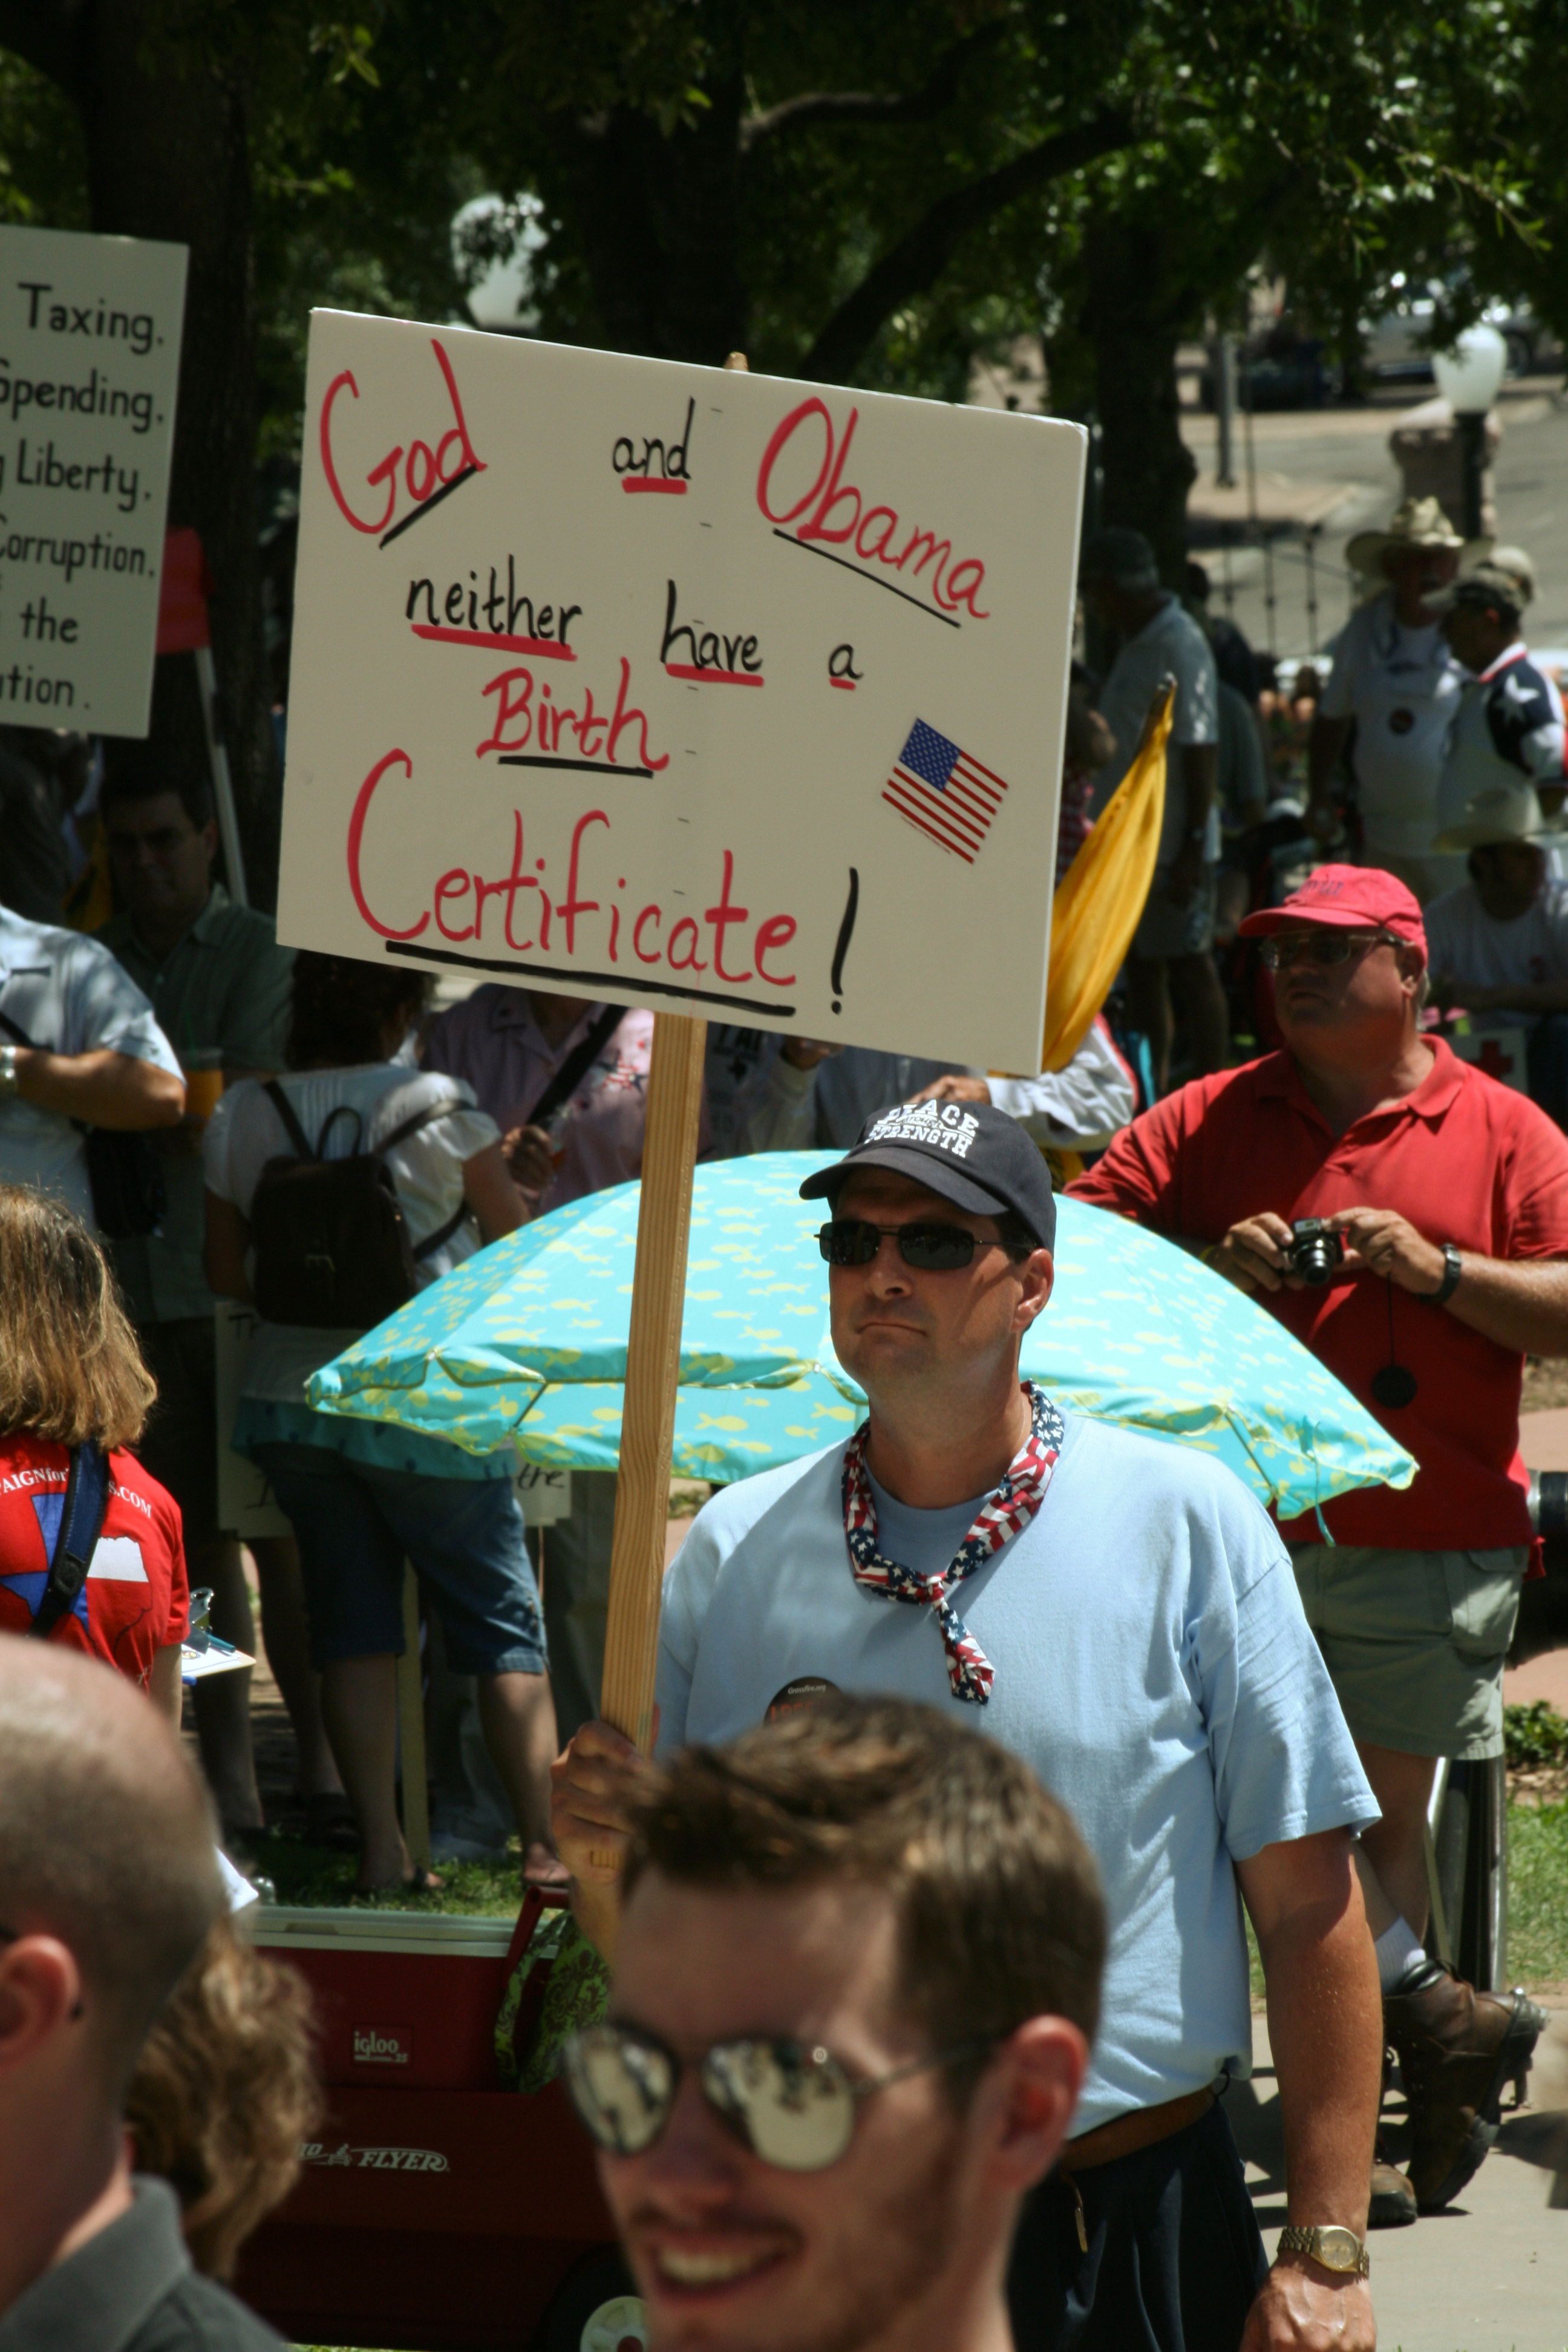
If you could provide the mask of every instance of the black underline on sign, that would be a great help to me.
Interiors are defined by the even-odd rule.
[[[658,982],[621,972],[595,971],[503,959],[477,957],[391,940],[385,943],[387,953],[455,966],[507,974],[519,974],[634,990],[639,998],[649,993],[702,1003],[716,1004],[745,1011],[768,1013],[782,1018],[794,1018],[797,1009],[794,1005],[762,1003],[756,999]]]
[[[635,776],[651,778],[655,772],[647,766],[615,765],[594,760],[534,755],[501,754],[497,762],[501,765],[563,770],[584,771],[606,776]]]
[[[773,533],[785,543],[835,562],[872,584],[880,586],[909,603],[917,609],[957,629],[961,625],[955,617],[942,613],[889,582],[866,571],[860,566],[825,549],[802,541],[784,530],[776,528]]]
[[[476,464],[467,467],[426,499],[401,521],[392,527],[380,539],[378,545],[382,550],[427,514],[465,482],[483,468]]]

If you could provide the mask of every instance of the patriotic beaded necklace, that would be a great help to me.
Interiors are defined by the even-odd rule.
[[[990,1492],[949,1566],[935,1573],[919,1573],[888,1559],[879,1551],[876,1506],[866,1459],[869,1424],[863,1424],[847,1447],[841,1478],[845,1528],[855,1580],[879,1598],[933,1608],[943,1642],[951,1691],[957,1699],[980,1706],[987,1705],[995,1671],[950,1602],[949,1592],[1032,1521],[1043,1504],[1065,1433],[1062,1414],[1036,1384],[1023,1383],[1031,1403],[1031,1433],[997,1486]]]

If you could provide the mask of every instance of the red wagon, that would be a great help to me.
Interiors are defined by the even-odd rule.
[[[518,1922],[367,1911],[264,1908],[252,1915],[254,1941],[300,1968],[315,1994],[327,2112],[293,2193],[247,2244],[236,2284],[244,2297],[292,2343],[409,2347],[414,2352],[475,2347],[531,2347],[531,2352],[644,2352],[647,2332],[598,2189],[590,2143],[556,2085],[528,2097],[500,2088],[493,2032],[504,1988],[540,1910],[532,1898]]]

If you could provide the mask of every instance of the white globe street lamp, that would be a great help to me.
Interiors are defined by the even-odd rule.
[[[469,314],[479,329],[497,332],[529,332],[538,325],[538,313],[532,302],[534,281],[533,258],[548,242],[540,199],[525,194],[510,204],[495,193],[465,203],[451,221],[452,257],[459,276],[466,278],[474,266],[474,234],[504,215],[514,227],[510,251],[486,260],[465,295]]]
[[[1474,542],[1482,535],[1482,488],[1485,459],[1485,421],[1504,380],[1509,354],[1504,338],[1494,327],[1479,322],[1460,331],[1450,352],[1434,352],[1433,367],[1439,392],[1450,405],[1460,436],[1464,470],[1464,511],[1462,528],[1466,539]]]

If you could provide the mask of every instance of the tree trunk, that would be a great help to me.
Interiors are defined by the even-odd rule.
[[[665,134],[648,113],[626,108],[590,121],[561,121],[555,141],[608,349],[714,365],[745,343],[750,304],[739,261],[739,125],[744,88],[739,79],[707,87],[710,104]]]
[[[1179,306],[1170,298],[1162,236],[1107,217],[1090,230],[1085,255],[1086,296],[1079,324],[1094,352],[1104,478],[1102,522],[1140,529],[1152,544],[1163,583],[1179,593],[1184,587],[1186,499],[1197,466],[1181,437],[1175,365]]]
[[[253,903],[275,905],[280,805],[262,636],[255,503],[256,330],[246,65],[241,53],[221,54],[219,26],[204,26],[177,44],[155,27],[161,11],[145,0],[89,0],[87,7],[26,0],[0,8],[0,37],[68,90],[85,125],[93,230],[185,244],[189,259],[168,523],[197,530],[216,585],[211,612],[215,665]],[[183,677],[158,692],[153,731],[174,772],[207,770],[198,703]],[[190,656],[170,657],[188,670]]]

